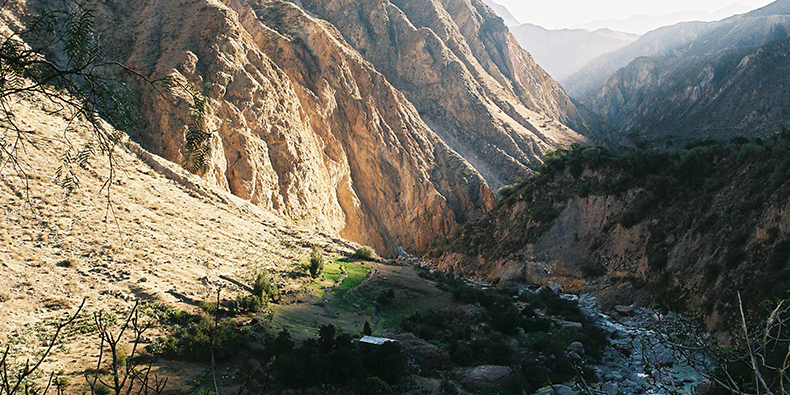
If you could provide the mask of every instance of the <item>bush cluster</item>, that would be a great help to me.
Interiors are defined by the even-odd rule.
[[[512,366],[516,374],[511,388],[503,389],[514,393],[533,392],[549,382],[558,383],[574,380],[577,376],[576,363],[567,356],[566,348],[574,341],[582,342],[589,357],[598,361],[607,342],[605,335],[583,315],[576,302],[563,299],[546,288],[535,294],[526,292],[514,299],[517,294],[503,290],[489,289],[485,290],[470,286],[450,274],[435,273],[431,275],[422,273],[436,282],[440,288],[452,293],[455,300],[468,306],[475,306],[471,311],[466,308],[435,310],[412,314],[401,323],[401,328],[447,350],[452,361],[458,365],[471,367],[488,364]],[[552,318],[582,323],[582,329],[562,328],[553,323]],[[514,349],[511,345],[513,338],[518,339],[521,349]],[[588,379],[594,377],[591,371],[585,370]]]
[[[376,382],[393,384],[399,381],[406,373],[406,360],[401,352],[400,345],[396,343],[386,343],[380,346],[367,346],[354,344],[352,335],[340,333],[332,324],[320,327],[318,339],[308,339],[297,348],[287,332],[281,332],[273,339],[268,342],[263,352],[264,359],[276,356],[272,369],[273,375],[279,384],[287,388],[302,389],[325,385],[349,388],[360,394]]]

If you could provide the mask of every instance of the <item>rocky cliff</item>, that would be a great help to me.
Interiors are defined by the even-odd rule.
[[[651,151],[627,150],[608,151],[597,147],[577,148],[552,156],[539,176],[503,191],[506,198],[490,213],[469,223],[436,262],[439,267],[495,281],[515,280],[542,283],[559,283],[572,292],[586,291],[600,294],[605,305],[638,303],[659,305],[678,312],[698,305],[709,318],[709,324],[720,329],[737,304],[737,292],[741,292],[752,307],[765,298],[786,297],[790,284],[790,218],[786,209],[790,192],[788,181],[790,135],[785,132],[782,139],[727,144],[711,143],[681,150]]]
[[[346,40],[391,81],[415,106],[423,120],[452,148],[467,159],[485,178],[492,187],[497,188],[529,173],[540,164],[540,156],[551,148],[584,139],[570,128],[585,131],[587,126],[578,111],[556,82],[537,65],[530,55],[521,49],[500,18],[479,0],[442,0],[424,1],[402,0],[374,2],[306,0],[301,3],[311,12],[335,25]]]
[[[138,94],[141,131],[137,138],[149,150],[177,163],[185,159],[185,131],[194,121],[193,104],[202,90],[207,98],[204,126],[210,135],[211,157],[203,178],[259,206],[314,229],[321,229],[392,253],[398,245],[413,251],[423,251],[431,240],[489,209],[495,201],[492,189],[527,175],[541,163],[540,157],[547,150],[587,140],[570,128],[585,129],[585,122],[559,86],[516,43],[498,17],[478,0],[352,2],[335,0],[309,0],[301,2],[250,0],[197,1],[132,0],[94,3],[105,55],[156,83],[152,85],[137,76],[122,75]],[[60,5],[55,1],[27,2],[30,9],[51,9]]]

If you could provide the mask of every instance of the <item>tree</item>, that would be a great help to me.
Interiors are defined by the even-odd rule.
[[[86,373],[85,378],[92,394],[138,395],[161,394],[167,385],[167,379],[161,379],[155,375],[151,377],[153,357],[149,359],[147,365],[141,365],[140,350],[146,331],[152,327],[153,322],[143,323],[139,316],[139,304],[136,303],[118,325],[113,324],[114,319],[103,312],[94,313],[94,321],[100,341],[96,368],[91,375]],[[37,394],[46,395],[54,386],[59,395],[64,393],[63,382],[54,372],[49,375],[45,386],[41,386],[34,382],[40,375],[41,366],[59,343],[63,334],[79,317],[86,303],[85,298],[76,311],[65,320],[56,326],[53,334],[47,342],[48,346],[31,365],[29,360],[22,364],[15,364],[10,344],[0,355],[0,394],[5,395]],[[126,344],[131,347],[131,351],[127,351]],[[112,330],[117,326],[117,331]]]
[[[369,322],[367,321],[365,321],[363,331],[363,335],[368,336],[372,335],[372,329]]]
[[[702,317],[680,318],[673,320],[664,320],[656,326],[652,336],[644,340],[641,349],[649,351],[662,347],[667,347],[675,353],[678,361],[683,361],[711,383],[712,388],[706,393],[713,394],[745,394],[790,395],[790,302],[786,300],[762,303],[760,308],[764,309],[762,313],[744,312],[743,301],[738,293],[738,313],[732,317],[738,319],[729,334],[731,338],[728,345],[723,345],[707,331]],[[669,376],[669,371],[660,373]]]
[[[12,360],[12,351],[10,343],[0,355],[0,394],[6,395],[29,394],[31,391],[46,394],[54,383],[58,383],[54,372],[50,375],[47,384],[42,391],[36,391],[36,385],[31,381],[36,375],[41,366],[51,353],[63,331],[66,328],[77,319],[84,306],[86,301],[84,299],[76,312],[67,319],[56,326],[54,334],[48,341],[48,346],[42,354],[31,364],[29,360],[18,366]]]
[[[324,267],[324,258],[319,248],[315,247],[311,252],[310,261],[310,265],[309,270],[312,277],[316,277],[323,271]]]
[[[124,73],[153,87],[158,94],[163,95],[156,86],[163,84],[187,91],[193,99],[192,110],[193,122],[189,125],[184,150],[184,168],[200,175],[206,171],[211,152],[212,132],[206,131],[207,87],[200,91],[169,78],[150,80],[131,68],[105,58],[99,36],[94,29],[95,11],[88,6],[90,0],[64,0],[61,8],[23,19],[25,27],[10,32],[0,32],[0,174],[8,167],[17,173],[29,189],[22,153],[27,145],[37,144],[36,131],[22,126],[16,118],[13,103],[16,98],[27,96],[37,97],[50,105],[50,113],[64,116],[70,125],[63,132],[68,149],[61,154],[61,164],[55,175],[56,180],[68,194],[79,188],[78,168],[87,168],[88,160],[100,153],[109,162],[109,170],[102,188],[106,189],[108,202],[115,173],[114,152],[123,137],[136,128],[137,120],[134,105],[134,94],[118,77]],[[91,133],[87,142],[80,146],[71,145],[69,135],[75,133],[74,125],[80,125],[77,121],[86,122]],[[4,9],[12,0],[0,0],[0,9]]]
[[[93,28],[94,12],[82,1],[67,1],[63,9],[50,11],[26,21],[26,28],[15,32],[0,34],[0,172],[8,165],[20,176],[24,175],[24,160],[18,154],[28,144],[35,144],[35,131],[22,126],[16,120],[12,100],[21,95],[37,95],[52,105],[54,112],[62,115],[72,124],[78,119],[86,120],[91,130],[91,139],[81,147],[70,147],[62,156],[62,163],[56,174],[57,182],[70,193],[80,185],[75,172],[75,167],[85,167],[88,160],[97,153],[105,154],[110,164],[110,173],[104,185],[108,192],[114,175],[113,152],[124,134],[136,125],[130,91],[119,81],[109,77],[111,69],[119,68],[135,73],[121,65],[104,59],[98,37]],[[10,0],[5,0],[0,8],[4,8]],[[114,127],[106,128],[104,121],[108,122]]]
[[[371,247],[367,246],[363,246],[356,249],[353,256],[358,259],[370,261],[376,259],[376,255],[375,250]]]
[[[114,318],[103,311],[94,313],[94,320],[100,339],[99,351],[96,368],[92,377],[86,374],[85,378],[93,394],[97,395],[103,392],[108,392],[115,395],[144,394],[152,393],[161,394],[167,384],[167,379],[160,380],[157,376],[150,378],[151,369],[154,357],[150,357],[147,365],[141,365],[139,356],[146,332],[153,327],[154,321],[142,322],[139,311],[139,302],[136,302],[128,314],[114,331]],[[103,369],[105,355],[108,359],[109,369]],[[125,343],[131,343],[131,351],[127,351]],[[102,371],[108,371],[108,375],[102,375]]]

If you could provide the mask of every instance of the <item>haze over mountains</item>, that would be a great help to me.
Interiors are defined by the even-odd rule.
[[[586,29],[590,30],[607,29],[641,35],[659,28],[689,21],[717,21],[738,14],[746,13],[753,8],[739,3],[736,3],[713,12],[703,11],[680,11],[657,16],[645,15],[637,15],[624,19],[609,19],[590,22],[572,26],[576,29]]]
[[[511,27],[511,31],[522,47],[528,51],[536,60],[545,69],[562,84],[571,75],[583,67],[590,61],[604,54],[621,48],[637,40],[639,35],[619,32],[607,29],[601,29],[593,31],[581,29],[548,30],[539,26],[526,23],[517,26]]]
[[[714,138],[725,139],[740,135],[769,134],[777,125],[790,120],[790,110],[786,101],[789,78],[787,71],[788,48],[787,42],[790,35],[790,1],[781,0],[755,11],[716,22],[691,22],[663,28],[650,33],[624,48],[596,59],[568,79],[565,85],[568,91],[615,128],[619,137],[632,132],[642,133],[649,139],[670,137],[674,139]]]

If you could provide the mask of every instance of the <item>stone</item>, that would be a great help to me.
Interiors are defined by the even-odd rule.
[[[534,395],[578,395],[578,392],[569,386],[562,384],[557,384],[559,385],[547,386],[539,389]]]
[[[574,352],[579,355],[583,356],[585,355],[585,351],[584,346],[582,343],[577,341],[578,342],[573,342],[567,347],[568,351],[570,351]]]
[[[616,395],[620,391],[619,390],[618,386],[612,383],[605,383],[601,385],[601,390],[608,395]]]
[[[654,364],[661,367],[672,367],[675,363],[675,359],[669,351],[665,350],[659,350],[653,355],[649,357],[650,361]]]
[[[634,316],[635,314],[635,308],[632,306],[616,305],[618,306],[614,306],[614,311],[623,316]]]
[[[613,371],[612,373],[611,371],[610,381],[617,382],[622,382],[624,379],[622,375],[618,372],[617,371]]]
[[[503,386],[509,383],[512,377],[513,370],[510,367],[489,365],[482,365],[475,368],[466,375],[462,381],[463,384],[477,387],[494,386]]]
[[[565,328],[578,329],[578,330],[583,329],[583,324],[578,322],[561,320],[556,320],[556,321],[561,327]]]
[[[410,333],[394,335],[392,338],[398,341],[404,353],[412,358],[424,369],[428,371],[436,369],[444,369],[452,363],[448,352],[422,339],[417,338],[416,336]]]
[[[554,392],[554,395],[579,395],[577,394],[579,393],[569,386],[562,384],[558,384],[560,385],[555,385],[552,387]]]

